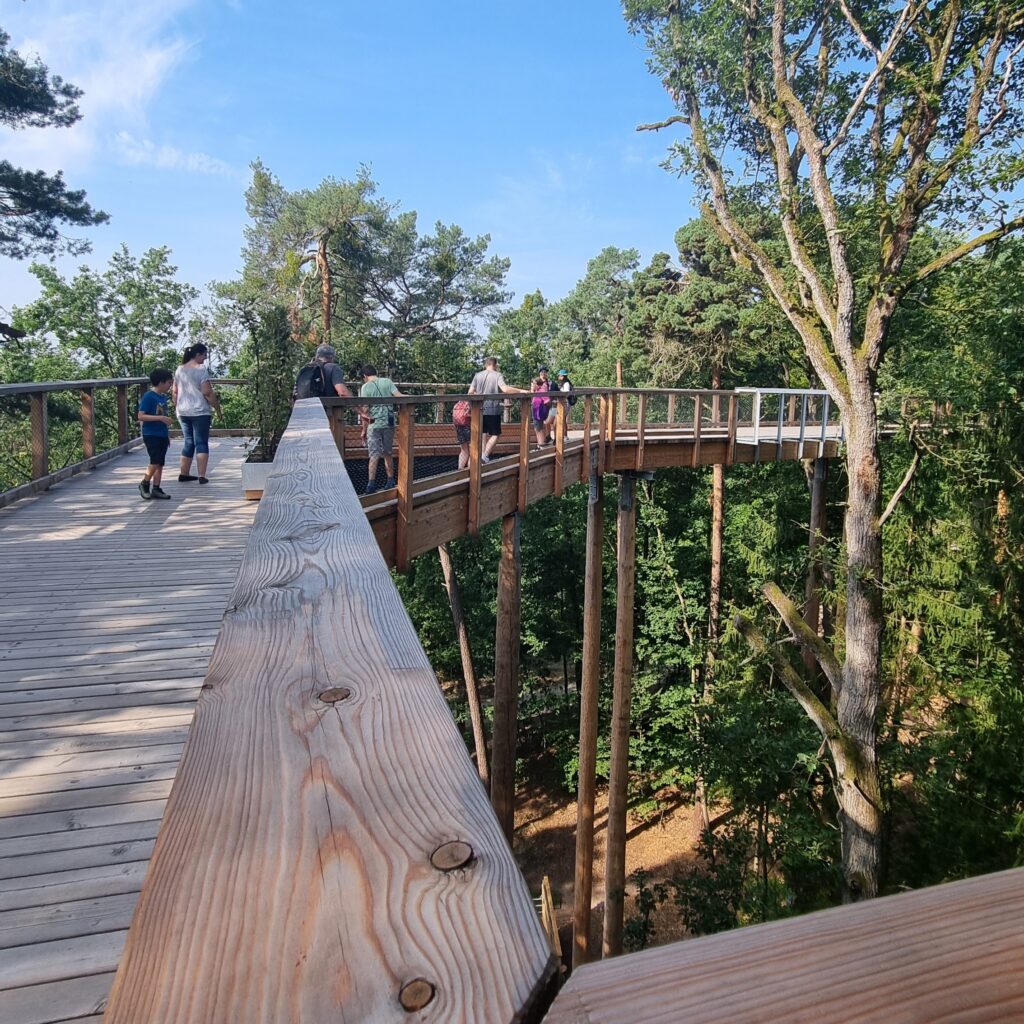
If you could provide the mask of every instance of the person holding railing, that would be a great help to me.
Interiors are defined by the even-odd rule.
[[[219,398],[213,390],[205,363],[208,357],[207,345],[198,343],[187,347],[184,351],[181,365],[177,367],[174,375],[173,394],[175,409],[183,434],[183,446],[180,464],[179,483],[198,480],[200,484],[208,483],[209,438],[213,411],[222,416]],[[198,470],[198,478],[190,473],[194,454]]]

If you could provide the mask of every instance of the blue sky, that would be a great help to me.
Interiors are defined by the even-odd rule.
[[[643,46],[627,32],[618,4],[609,0],[510,0],[502,5],[456,2],[287,2],[268,0],[7,0],[0,18],[17,50],[37,54],[57,73],[84,89],[83,120],[73,128],[0,133],[2,152],[18,166],[64,171],[70,186],[86,188],[91,202],[111,214],[111,224],[91,230],[92,254],[58,264],[69,275],[81,261],[100,267],[122,241],[137,255],[150,246],[169,245],[182,278],[198,286],[234,276],[239,270],[248,164],[258,156],[290,190],[314,186],[324,177],[350,178],[361,163],[369,165],[384,197],[418,212],[422,231],[439,219],[492,238],[491,251],[513,260],[508,285],[520,296],[539,287],[550,300],[564,296],[603,246],[638,247],[645,259],[658,250],[671,250],[673,233],[694,214],[690,184],[661,169],[670,133],[636,133],[635,125],[671,114],[668,98],[646,67]],[[0,310],[31,301],[38,292],[25,264],[0,259]]]

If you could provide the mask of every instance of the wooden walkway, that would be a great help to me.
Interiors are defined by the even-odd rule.
[[[239,468],[244,452],[239,438],[211,441],[211,484],[180,485],[169,464],[166,485],[174,500],[143,502],[135,488],[146,460],[142,449],[0,511],[0,795],[0,1024],[47,1024],[64,1020],[98,1021],[111,986],[201,684],[257,506],[242,499]]]

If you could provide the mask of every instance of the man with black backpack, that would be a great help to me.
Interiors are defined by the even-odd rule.
[[[353,397],[352,392],[345,386],[343,370],[335,363],[336,351],[331,345],[320,345],[313,360],[299,371],[293,395],[294,399],[326,396]]]

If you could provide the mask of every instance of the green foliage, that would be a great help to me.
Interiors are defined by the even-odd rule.
[[[41,285],[41,297],[16,313],[16,324],[40,338],[51,334],[61,350],[76,362],[85,374],[106,377],[142,376],[160,364],[171,368],[180,361],[177,351],[187,327],[189,308],[199,293],[190,285],[176,280],[177,268],[170,263],[170,251],[165,247],[149,249],[137,260],[124,244],[111,256],[107,270],[99,273],[83,265],[73,279],[67,281],[52,266],[35,263],[29,268]]]
[[[53,255],[64,251],[78,256],[91,248],[86,240],[66,238],[61,234],[60,225],[93,226],[109,221],[108,215],[91,207],[85,200],[85,191],[68,189],[60,171],[53,175],[17,168],[6,160],[0,160],[0,255],[21,260],[32,255]],[[0,28],[0,124],[10,129],[68,127],[81,118],[77,103],[82,91],[49,71],[39,59],[30,62],[9,46],[11,36]]]

